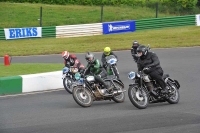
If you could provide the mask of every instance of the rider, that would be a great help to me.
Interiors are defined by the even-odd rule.
[[[88,68],[85,73],[87,75],[91,72],[93,75],[94,73],[95,80],[103,85],[104,85],[104,86],[109,92],[112,88],[113,87],[108,88],[110,87],[103,81],[105,80],[101,79],[107,76],[107,74],[105,70],[101,65],[98,59],[95,59],[94,54],[90,52],[87,52],[85,56],[86,61],[88,62],[87,67]]]
[[[138,58],[139,58],[137,54],[137,49],[140,45],[138,41],[134,40],[136,41],[133,41],[131,51],[131,53],[135,62],[137,63]]]
[[[78,60],[75,54],[71,54],[67,51],[63,51],[62,54],[62,56],[64,60],[65,67],[69,67],[67,68],[71,67],[78,68],[79,73],[80,72],[83,72],[84,70],[85,69],[83,63],[82,65],[79,59]]]
[[[138,71],[140,71],[144,70],[144,73],[149,75],[159,83],[162,88],[162,93],[167,93],[168,91],[167,86],[165,82],[162,77],[163,75],[163,70],[160,65],[160,62],[157,55],[153,52],[149,52],[148,50],[149,50],[146,46],[140,45],[137,49],[137,53],[139,57],[138,62],[137,60]],[[146,85],[150,87],[147,87],[150,89],[151,93],[153,93],[155,96],[156,94],[153,90],[153,86],[150,84]]]
[[[101,60],[103,64],[103,66],[105,69],[106,71],[107,69],[106,56],[113,55],[114,55],[117,60],[118,60],[118,58],[116,54],[113,53],[115,52],[112,52],[110,47],[105,47],[104,50],[104,52],[103,52]],[[120,74],[116,73],[117,78],[120,79],[119,76],[119,75]]]

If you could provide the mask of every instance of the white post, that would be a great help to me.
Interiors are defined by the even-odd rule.
[[[200,26],[200,14],[197,14],[196,17],[196,26]]]

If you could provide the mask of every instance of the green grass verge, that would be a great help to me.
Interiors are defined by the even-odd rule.
[[[121,34],[105,35],[91,36],[85,37],[63,38],[58,39],[54,38],[29,39],[9,40],[0,40],[0,56],[5,56],[3,55],[8,54],[12,56],[33,55],[57,54],[60,54],[64,49],[72,53],[80,53],[88,51],[102,51],[104,47],[109,46],[113,50],[121,50],[130,49],[133,40],[137,40],[143,44],[150,44],[152,48],[162,48],[179,47],[183,47],[200,46],[200,27],[194,26],[187,26],[185,27],[169,28],[154,30],[137,31],[137,32]]]
[[[11,76],[19,75],[32,74],[47,72],[56,71],[61,71],[64,65],[62,64],[64,63],[57,64],[53,63],[55,64],[52,64],[48,63],[50,64],[36,63],[13,63],[9,66],[5,66],[2,64],[0,64],[0,71],[1,69],[0,77]]]
[[[101,18],[101,7],[99,6],[91,6],[69,5],[56,5],[38,4],[22,3],[18,3],[0,2],[0,12],[1,16],[0,23],[0,28],[6,28],[29,27],[36,27],[40,26],[40,24],[38,20],[40,17],[40,7],[42,7],[42,26],[50,26],[67,25],[76,24],[91,23],[95,23],[100,22]],[[155,9],[151,9],[146,7],[134,7],[123,6],[119,7],[109,6],[104,6],[103,19],[104,22],[112,21],[135,20],[149,18],[155,18],[156,14]],[[176,14],[162,13],[158,13],[158,17],[176,16],[174,15]],[[179,14],[176,15],[179,16]]]

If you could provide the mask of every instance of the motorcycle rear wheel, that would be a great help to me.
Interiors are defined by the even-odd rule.
[[[146,92],[142,89],[141,88],[142,92],[142,95],[138,86],[129,86],[128,93],[129,98],[132,104],[139,109],[144,109],[148,106],[149,102],[149,100]]]

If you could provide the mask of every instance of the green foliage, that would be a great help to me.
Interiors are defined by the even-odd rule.
[[[70,4],[87,5],[116,5],[114,6],[121,5],[138,6],[145,6],[147,4],[155,4],[157,2],[164,5],[179,6],[184,9],[190,9],[194,8],[197,4],[198,0],[0,0],[1,1],[19,2],[20,3],[26,2],[35,3],[55,4],[65,5],[66,4]]]
[[[181,8],[186,9],[191,9],[195,8],[195,7],[197,4],[198,0],[169,0],[169,3],[172,5],[180,6]]]

